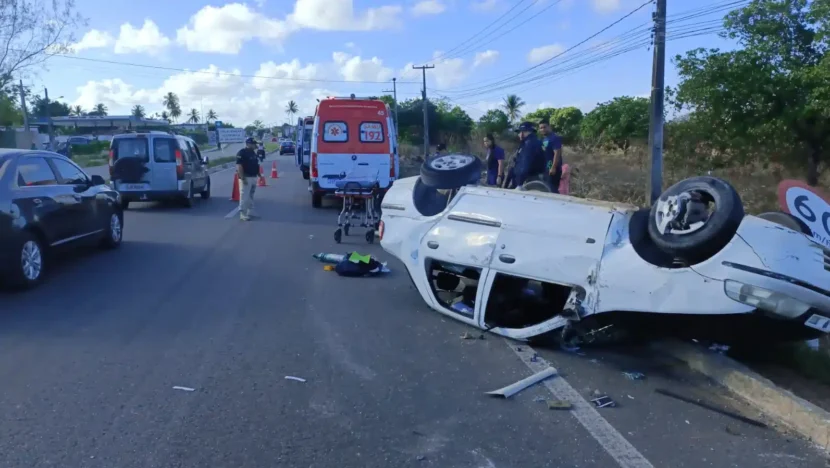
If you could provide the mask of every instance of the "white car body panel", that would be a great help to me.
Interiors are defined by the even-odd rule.
[[[687,268],[664,268],[648,263],[635,250],[629,237],[629,222],[638,208],[630,205],[582,199],[563,195],[468,186],[461,188],[443,212],[434,216],[421,216],[411,199],[418,176],[398,180],[387,193],[382,204],[384,229],[381,247],[404,263],[419,293],[431,308],[473,326],[485,328],[484,313],[493,283],[499,272],[529,279],[583,288],[586,294],[582,304],[585,316],[609,312],[639,312],[709,316],[754,313],[756,308],[729,298],[724,291],[724,280],[729,279],[787,294],[824,311],[830,311],[830,296],[822,294],[821,285],[828,284],[830,272],[824,269],[828,253],[806,236],[753,216],[746,216],[736,235],[725,248],[708,260]],[[466,317],[440,305],[432,293],[425,262],[427,257],[482,269],[473,318]],[[492,332],[514,339],[523,340],[563,327],[568,321],[559,315],[548,320],[522,329],[494,328]],[[788,276],[819,287],[818,292],[778,278],[775,274]],[[774,272],[771,276],[760,275],[752,269]],[[504,262],[505,255],[516,259],[511,263]]]

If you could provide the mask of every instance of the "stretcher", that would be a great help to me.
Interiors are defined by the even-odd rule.
[[[334,242],[341,243],[343,235],[350,236],[350,228],[354,225],[368,229],[364,236],[367,243],[374,244],[375,234],[380,222],[380,215],[376,209],[380,192],[380,188],[377,176],[373,177],[347,177],[336,181],[334,195],[343,200],[341,211],[338,216],[338,227],[334,233]],[[359,224],[353,224],[353,220],[357,220]]]

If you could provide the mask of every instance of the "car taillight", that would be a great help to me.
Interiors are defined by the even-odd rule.
[[[108,156],[108,162],[110,178],[112,178],[113,173],[114,169],[114,150],[110,148]]]
[[[317,157],[317,153],[312,151],[310,160],[311,170],[311,177],[317,178],[318,176]]]
[[[176,149],[174,155],[175,153],[176,169],[177,177],[182,180],[184,173],[183,156],[181,150]]]
[[[378,230],[378,236],[379,240],[382,240],[383,238],[384,233],[385,229],[385,225],[384,221],[381,220],[379,223]]]
[[[390,166],[389,177],[391,178],[395,178],[395,159],[394,154],[390,154],[390,160],[389,162]]]

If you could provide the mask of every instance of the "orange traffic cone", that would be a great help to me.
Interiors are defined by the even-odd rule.
[[[264,176],[265,175],[260,175],[258,179],[258,183],[257,186],[259,187],[263,187],[267,186],[266,179]]]
[[[273,179],[277,179],[278,177],[277,165],[276,161],[274,161],[272,167],[271,174],[271,178]]]
[[[237,174],[233,174],[233,182],[232,193],[230,199],[230,201],[238,202],[240,199],[240,195],[239,178]]]

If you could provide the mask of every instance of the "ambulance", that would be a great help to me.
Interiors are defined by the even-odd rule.
[[[391,112],[384,102],[374,97],[351,97],[330,97],[320,100],[314,116],[310,152],[310,188],[312,205],[315,209],[320,207],[324,196],[335,191],[337,181],[346,178],[376,179],[383,193],[389,188],[399,175],[399,163],[397,137]]]

